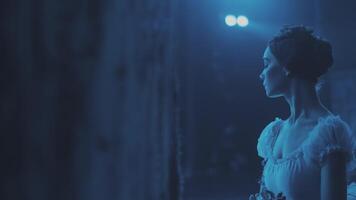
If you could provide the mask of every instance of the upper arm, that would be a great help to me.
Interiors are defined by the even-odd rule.
[[[326,160],[321,169],[321,199],[326,200],[346,200],[346,160],[345,155],[342,151],[337,151],[329,154]]]

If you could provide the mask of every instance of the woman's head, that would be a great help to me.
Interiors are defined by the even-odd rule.
[[[278,95],[288,88],[288,81],[293,78],[297,79],[301,79],[315,85],[319,77],[328,71],[328,70],[333,64],[332,49],[330,43],[314,35],[313,31],[303,26],[287,26],[282,28],[279,34],[270,40],[263,56],[265,66],[260,76],[264,83],[266,91],[269,96],[273,96]]]

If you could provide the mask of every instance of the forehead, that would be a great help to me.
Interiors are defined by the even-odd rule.
[[[271,52],[269,47],[267,47],[264,52],[263,56],[264,60],[266,58],[271,58]]]
[[[263,57],[264,60],[275,61],[276,61],[276,59],[272,53],[270,47],[267,47],[264,52]]]

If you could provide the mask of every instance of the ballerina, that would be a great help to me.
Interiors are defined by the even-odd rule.
[[[257,147],[258,154],[263,160],[263,171],[260,183],[260,192],[250,196],[250,200],[260,199],[315,200],[319,199],[326,200],[355,200],[356,186],[349,177],[354,168],[353,155],[356,142],[349,125],[341,119],[339,115],[335,115],[322,104],[316,91],[316,87],[319,77],[327,72],[333,63],[332,50],[330,43],[314,35],[313,31],[303,26],[287,26],[282,28],[279,34],[270,40],[263,56],[264,67],[260,75],[267,96],[271,98],[284,97],[290,108],[290,116],[286,119],[277,118],[266,126],[259,137]],[[346,185],[349,180],[349,186]]]

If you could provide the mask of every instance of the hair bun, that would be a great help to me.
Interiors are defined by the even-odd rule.
[[[319,70],[319,74],[315,74],[318,76],[320,76],[327,72],[330,67],[331,67],[333,63],[332,49],[331,44],[319,38],[316,38],[314,45],[314,64],[316,65]]]
[[[325,73],[326,73],[333,63],[332,50],[330,43],[324,40],[319,37],[314,35],[314,31],[311,29],[301,25],[302,26],[286,26],[281,29],[280,33],[276,36],[269,42],[269,46],[272,52],[279,62],[285,67],[293,74],[301,78],[313,81],[317,81],[318,78]]]

